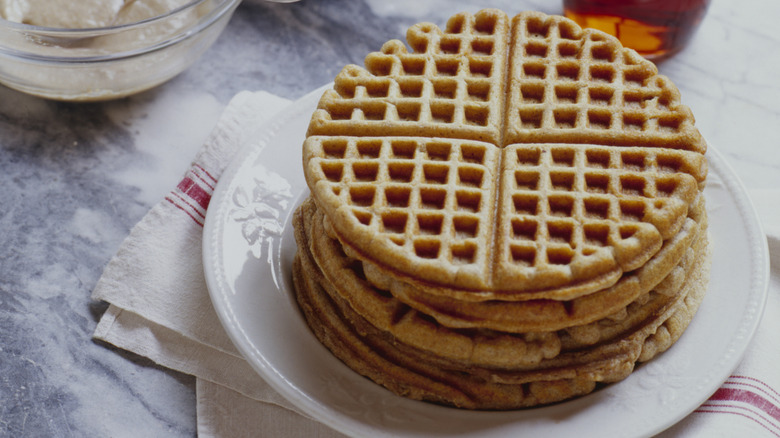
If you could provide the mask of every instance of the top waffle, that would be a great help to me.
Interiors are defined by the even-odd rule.
[[[657,74],[656,68],[603,32],[581,29],[568,19],[525,12],[510,20],[501,11],[485,10],[474,15],[460,14],[450,18],[444,31],[429,23],[416,24],[406,34],[411,52],[396,39],[366,57],[366,68],[347,66],[336,78],[333,90],[326,91],[313,115],[304,147],[304,171],[313,195],[347,250],[387,268],[394,275],[440,287],[444,294],[453,289],[469,292],[460,299],[568,299],[612,285],[624,272],[643,266],[679,230],[706,177],[705,144],[695,127],[691,112],[680,103],[679,92],[669,80]]]

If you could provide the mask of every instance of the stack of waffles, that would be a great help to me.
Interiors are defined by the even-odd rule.
[[[395,39],[365,58],[365,67],[347,65],[324,94],[312,118],[303,148],[304,173],[312,195],[295,211],[294,223],[298,248],[293,271],[297,302],[314,335],[348,366],[399,395],[470,409],[514,409],[556,402],[589,393],[601,384],[625,379],[637,365],[670,347],[686,329],[705,293],[710,263],[703,190],[707,173],[706,146],[672,81],[658,74],[656,67],[603,32],[582,29],[566,18],[529,12],[510,17],[496,9],[452,16],[443,30],[430,23],[415,24],[407,33],[408,46]]]

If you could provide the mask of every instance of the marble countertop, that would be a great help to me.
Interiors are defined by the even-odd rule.
[[[365,54],[379,48],[384,41],[404,35],[406,28],[419,20],[441,23],[457,11],[496,7],[512,12],[530,9],[559,14],[561,4],[544,0],[497,1],[335,0],[277,4],[257,0],[240,5],[219,41],[191,68],[162,87],[128,98],[105,103],[73,104],[40,100],[0,86],[0,298],[0,436],[139,436],[196,436],[194,379],[163,369],[145,359],[92,340],[92,333],[107,304],[93,301],[89,297],[102,271],[134,224],[177,183],[232,96],[243,90],[265,90],[292,100],[332,80],[345,63],[360,63]],[[676,83],[710,145],[726,157],[748,189],[779,188],[780,180],[780,32],[775,22],[780,13],[780,2],[768,0],[714,1],[699,31],[685,51],[659,65],[660,71]]]

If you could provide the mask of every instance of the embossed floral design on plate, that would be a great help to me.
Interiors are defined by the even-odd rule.
[[[245,184],[237,186],[231,197],[232,205],[228,212],[228,219],[240,226],[241,232],[254,258],[263,259],[269,264],[273,262],[274,249],[282,235],[284,230],[283,215],[289,210],[292,193],[290,184],[284,177],[261,166],[257,166],[253,177]],[[279,282],[275,277],[274,282]]]
[[[211,202],[204,231],[204,271],[214,307],[233,342],[263,379],[308,415],[348,435],[386,437],[438,436],[481,437],[550,435],[554,436],[587,436],[590,430],[602,437],[650,436],[678,422],[710,396],[737,366],[758,324],[766,298],[769,268],[766,242],[753,209],[740,182],[714,147],[709,148],[710,178],[705,189],[714,255],[711,283],[707,295],[689,329],[670,350],[640,367],[624,381],[605,387],[585,397],[552,406],[509,412],[470,412],[404,399],[357,375],[332,356],[309,331],[292,298],[290,272],[295,246],[290,220],[293,210],[308,193],[301,171],[300,150],[309,119],[322,92],[320,88],[298,101],[273,120],[252,143],[245,146],[222,176]]]

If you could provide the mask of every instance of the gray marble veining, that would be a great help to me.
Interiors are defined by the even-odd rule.
[[[560,12],[559,3],[540,0],[504,1],[335,0],[277,4],[255,0],[241,5],[218,42],[192,68],[162,87],[123,100],[91,104],[71,104],[46,101],[0,87],[0,379],[0,436],[44,437],[137,436],[195,436],[196,427],[193,379],[161,368],[144,359],[93,341],[90,336],[106,306],[89,298],[104,267],[132,226],[175,185],[230,98],[241,90],[264,90],[292,99],[332,80],[345,63],[360,63],[364,55],[391,38],[402,38],[408,25],[424,20],[441,24],[455,12],[496,5],[512,13],[529,8],[551,13]],[[780,4],[771,0],[714,1],[701,29],[687,49],[659,66],[661,72],[671,77],[696,115],[699,127],[712,146],[724,154],[749,188],[780,187],[780,82],[780,34],[773,22],[780,14]]]

